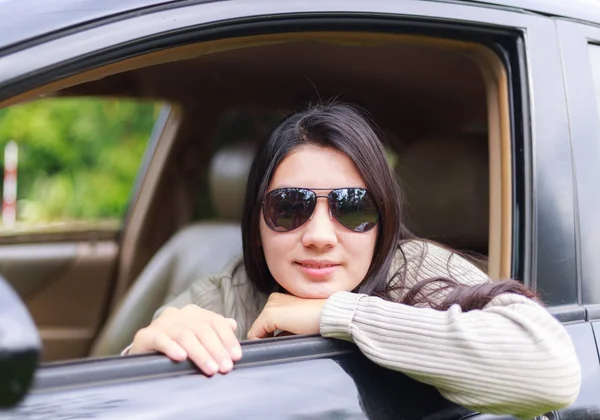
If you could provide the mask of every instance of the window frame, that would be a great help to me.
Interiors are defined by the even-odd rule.
[[[571,173],[570,160],[554,160],[554,165],[537,164],[553,150],[561,156],[570,155],[570,151],[561,140],[568,136],[564,95],[561,86],[562,77],[553,21],[546,17],[473,5],[409,0],[401,3],[385,0],[366,3],[354,0],[342,3],[327,1],[311,4],[295,0],[281,4],[247,1],[239,1],[239,8],[230,8],[228,3],[216,2],[207,4],[169,5],[157,12],[105,24],[98,23],[85,31],[72,33],[1,58],[4,70],[0,78],[0,100],[10,97],[58,79],[62,76],[98,66],[109,59],[113,61],[174,45],[207,39],[205,29],[210,29],[211,38],[223,36],[220,30],[244,17],[245,23],[238,27],[237,31],[257,31],[256,22],[260,22],[264,32],[277,15],[286,18],[329,18],[332,12],[350,22],[355,18],[389,18],[408,28],[422,27],[434,30],[442,25],[458,27],[462,34],[478,32],[486,34],[514,32],[523,34],[526,40],[522,48],[520,62],[522,74],[520,97],[511,99],[524,102],[518,129],[524,140],[512,150],[523,154],[522,162],[516,162],[515,182],[520,182],[522,196],[513,201],[514,223],[518,223],[519,239],[513,238],[513,275],[533,287],[542,286],[556,295],[566,295],[549,279],[556,276],[563,279],[562,284],[574,288],[571,282],[575,276],[573,228],[573,208],[564,208],[560,231],[547,229],[555,216],[538,210],[537,202],[547,203],[557,199],[557,191],[572,193],[571,178],[553,176],[558,172],[562,174]],[[526,102],[530,91],[535,91],[536,102]],[[548,120],[556,122],[552,128],[543,122]],[[535,139],[545,139],[543,145]],[[43,53],[50,50],[53,54]]]

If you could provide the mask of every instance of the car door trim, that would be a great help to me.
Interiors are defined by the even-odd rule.
[[[41,366],[36,373],[34,385],[31,392],[35,393],[55,391],[59,389],[77,388],[83,386],[93,386],[110,382],[139,380],[152,377],[192,374],[204,375],[193,363],[188,360],[178,363],[173,362],[165,356],[154,354],[121,356],[65,362],[51,363]],[[235,370],[244,368],[310,359],[329,358],[358,351],[354,344],[340,340],[323,338],[319,336],[294,336],[242,342],[243,359],[235,363]]]

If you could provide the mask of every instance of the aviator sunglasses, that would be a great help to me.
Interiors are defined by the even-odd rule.
[[[276,189],[267,193],[263,202],[263,215],[266,225],[272,230],[278,232],[290,232],[300,227],[310,220],[316,207],[318,197],[327,198],[331,215],[344,227],[355,232],[367,232],[377,225],[379,218],[379,213],[376,203],[368,191],[362,188],[313,189],[289,187]],[[317,195],[316,191],[331,190],[327,195]]]

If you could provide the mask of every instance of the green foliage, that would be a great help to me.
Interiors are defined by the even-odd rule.
[[[18,180],[18,222],[33,223],[84,220],[120,219],[124,214],[135,177],[158,113],[163,105],[113,99],[87,98],[50,98],[0,109],[0,152],[11,138],[19,145]],[[3,166],[4,155],[0,153],[0,160]]]

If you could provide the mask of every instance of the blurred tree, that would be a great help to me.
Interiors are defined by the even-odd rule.
[[[4,150],[5,144],[12,139],[19,145],[17,206],[19,222],[33,223],[84,220],[120,219],[124,214],[135,177],[146,146],[162,104],[116,99],[94,98],[49,98],[0,109],[0,151]],[[0,152],[0,160],[3,166],[4,155]]]

